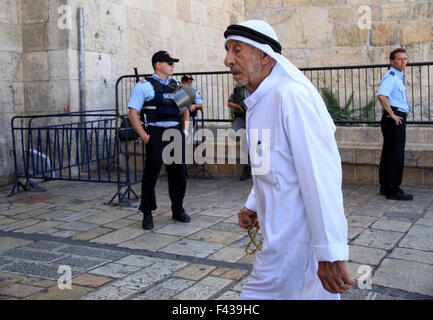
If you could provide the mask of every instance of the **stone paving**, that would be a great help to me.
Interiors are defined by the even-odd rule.
[[[47,191],[43,192],[34,190],[9,196],[11,186],[0,187],[0,299],[73,299],[93,300],[116,299],[139,300],[143,299],[216,300],[236,300],[251,271],[254,256],[247,256],[244,249],[249,239],[247,233],[237,225],[237,211],[242,207],[251,187],[251,181],[240,181],[234,178],[188,179],[185,209],[192,219],[188,225],[172,221],[166,177],[161,177],[157,185],[157,200],[159,207],[154,213],[154,230],[146,231],[141,229],[141,214],[137,212],[138,200],[131,200],[131,206],[123,204],[114,206],[106,205],[116,191],[115,185],[77,182],[51,181],[40,183]],[[378,194],[377,185],[344,184],[343,188],[346,213],[349,225],[350,258],[348,265],[351,276],[359,282],[341,298],[345,300],[433,299],[433,188],[420,187],[407,189],[416,196],[412,202],[402,202],[387,200]],[[68,275],[73,282],[68,286]]]

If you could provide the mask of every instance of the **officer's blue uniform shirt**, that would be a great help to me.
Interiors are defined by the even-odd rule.
[[[128,108],[132,108],[137,110],[140,112],[145,101],[150,101],[154,99],[155,95],[155,91],[151,83],[148,81],[143,82],[139,81],[134,88],[128,103]],[[170,127],[175,126],[179,124],[179,122],[173,121],[167,121],[163,122],[159,122],[147,123],[151,126]],[[168,85],[171,81],[171,77],[168,77],[165,82],[162,78],[155,74],[151,76],[163,84]]]
[[[408,113],[410,111],[410,107],[407,99],[406,92],[406,88],[404,84],[404,73],[399,71],[395,68],[391,67],[385,75],[381,81],[379,89],[377,93],[378,95],[382,95],[388,97],[390,106],[397,107],[399,111]]]
[[[198,91],[196,91],[196,95],[195,99],[194,104],[203,104],[203,101],[201,96]]]

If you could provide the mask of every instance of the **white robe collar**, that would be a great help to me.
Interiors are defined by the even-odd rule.
[[[270,90],[277,85],[283,75],[282,71],[278,65],[275,65],[268,76],[264,79],[257,89],[244,100],[245,104],[248,106],[248,110],[250,110],[258,104],[268,95]]]

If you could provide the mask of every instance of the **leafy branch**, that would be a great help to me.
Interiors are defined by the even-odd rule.
[[[365,106],[357,110],[353,109],[353,104],[354,92],[353,90],[349,98],[344,107],[341,107],[338,100],[338,97],[333,93],[331,88],[322,87],[322,97],[333,120],[368,120],[371,115],[374,119],[375,110],[374,101],[372,100]]]

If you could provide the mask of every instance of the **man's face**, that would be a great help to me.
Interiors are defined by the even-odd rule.
[[[192,86],[192,84],[193,80],[189,80],[187,81],[183,81],[182,84],[185,85]]]
[[[395,54],[395,58],[394,60],[390,60],[390,65],[399,71],[402,72],[405,70],[407,62],[407,57],[406,53],[402,52],[399,52]]]
[[[241,86],[248,86],[255,83],[260,76],[263,69],[261,62],[259,50],[248,44],[234,40],[228,40],[226,44],[226,57],[224,62],[227,67],[229,67],[232,74],[236,82]]]
[[[160,73],[167,77],[172,75],[174,71],[174,68],[175,66],[173,62],[158,62],[158,68]]]

